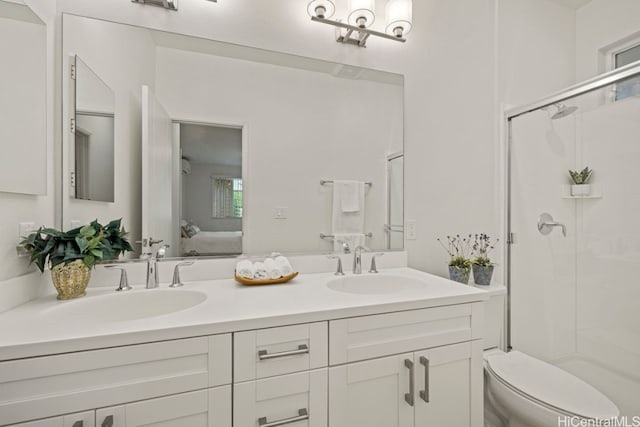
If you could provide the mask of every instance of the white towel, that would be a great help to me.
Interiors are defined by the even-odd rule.
[[[235,269],[238,276],[250,279],[254,278],[255,272],[254,264],[250,261],[245,259],[238,262]]]
[[[348,244],[349,248],[352,254],[357,246],[365,246],[365,235],[362,233],[338,233],[334,235],[334,252],[344,253],[342,241]]]
[[[293,273],[294,271],[289,261],[286,257],[282,256],[277,256],[274,261],[278,267],[281,272],[283,276],[287,276]]]
[[[344,186],[341,184],[346,181],[335,181],[333,192],[332,221],[332,234],[364,234],[365,209],[364,194],[364,188],[365,186],[363,182],[358,183],[357,197],[359,207],[359,211],[345,211],[343,207],[343,192]],[[353,208],[353,204],[347,203],[346,208]]]
[[[255,270],[254,277],[256,279],[268,279],[270,278],[265,265],[263,262],[255,262],[254,265]]]
[[[266,258],[264,261],[264,264],[267,270],[268,275],[272,279],[276,279],[282,277],[283,275],[281,271],[278,267],[274,259],[270,258]]]
[[[337,192],[340,198],[341,211],[344,213],[355,213],[360,211],[364,202],[364,188],[365,184],[363,182],[353,181],[334,181],[334,192]]]

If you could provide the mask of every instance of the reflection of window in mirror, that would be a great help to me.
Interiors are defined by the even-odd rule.
[[[242,188],[242,179],[226,177],[211,177],[212,187],[212,218],[242,218],[243,201]]]

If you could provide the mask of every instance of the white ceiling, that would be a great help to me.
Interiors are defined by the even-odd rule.
[[[593,0],[550,0],[554,2],[570,8],[577,9],[578,9],[584,6],[592,1]]]
[[[195,124],[180,124],[180,143],[182,150],[182,157],[188,159],[191,163],[198,164],[214,164],[232,166],[241,166],[242,162],[242,130],[237,128],[212,126]]]

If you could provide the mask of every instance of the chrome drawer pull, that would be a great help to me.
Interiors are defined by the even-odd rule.
[[[271,422],[268,422],[266,417],[262,417],[258,419],[258,425],[261,427],[275,427],[293,423],[309,419],[307,408],[303,408],[298,410],[298,416],[293,417]]]
[[[414,390],[415,386],[414,371],[414,362],[409,359],[405,359],[404,366],[409,369],[409,378],[410,382],[409,387],[409,393],[405,393],[404,397],[406,402],[411,406],[414,406]]]
[[[277,353],[268,354],[267,350],[260,350],[258,353],[259,360],[266,360],[276,358],[309,353],[309,347],[305,344],[301,344],[303,345],[299,345],[297,350],[286,351]]]
[[[428,404],[430,399],[429,394],[430,389],[429,384],[429,359],[423,356],[421,356],[419,360],[421,365],[422,364],[425,368],[425,386],[424,390],[420,391],[419,394],[422,399]]]

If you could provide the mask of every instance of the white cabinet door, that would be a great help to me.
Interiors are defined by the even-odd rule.
[[[143,426],[168,427],[231,427],[231,385],[212,389],[180,394],[128,404],[124,406],[124,413],[125,424],[115,424],[111,427],[139,427]]]
[[[327,368],[235,384],[234,387],[234,404],[233,427],[283,426],[302,427],[327,427]]]
[[[415,425],[422,427],[438,426],[479,427],[483,426],[483,402],[482,341],[478,340],[420,351],[415,353],[416,396],[415,415]]]
[[[378,427],[410,427],[414,425],[414,409],[410,402],[410,397],[415,396],[410,388],[412,374],[415,367],[413,361],[414,357],[413,353],[391,356],[329,368],[329,427],[353,427],[357,426]]]
[[[63,423],[64,421],[63,417],[53,417],[55,418],[50,418],[34,421],[23,423],[13,424],[8,427],[63,427]]]

